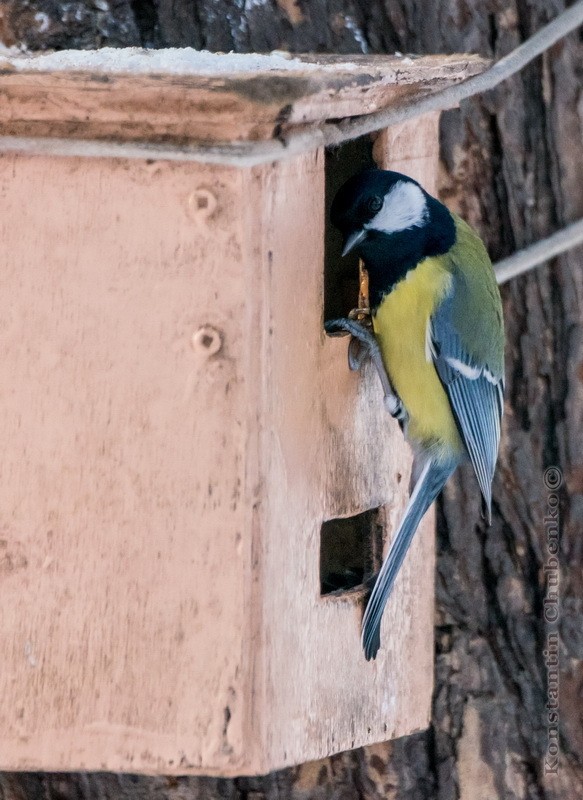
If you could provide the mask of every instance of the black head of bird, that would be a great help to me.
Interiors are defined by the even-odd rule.
[[[375,301],[375,286],[387,287],[394,284],[425,257],[445,253],[455,241],[455,225],[449,210],[424,190],[416,181],[398,172],[369,168],[349,179],[336,194],[331,209],[331,221],[343,236],[343,256],[354,250],[365,262],[370,276],[372,293],[371,302]]]

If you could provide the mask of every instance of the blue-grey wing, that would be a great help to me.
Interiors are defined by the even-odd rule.
[[[450,401],[452,410],[475,472],[486,507],[489,521],[491,517],[491,488],[498,452],[503,408],[504,376],[495,373],[489,364],[479,362],[463,345],[453,320],[453,306],[451,298],[447,298],[438,307],[431,319],[429,332],[431,353],[436,369]]]

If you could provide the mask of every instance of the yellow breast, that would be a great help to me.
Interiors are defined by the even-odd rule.
[[[462,447],[461,441],[446,393],[440,381],[428,351],[427,342],[428,323],[432,312],[451,287],[451,275],[444,267],[439,257],[425,259],[402,280],[382,301],[373,317],[373,326],[382,354],[384,363],[393,385],[409,415],[408,437],[427,446],[444,444],[457,450]]]

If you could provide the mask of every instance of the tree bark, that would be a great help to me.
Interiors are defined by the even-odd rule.
[[[505,286],[507,400],[499,467],[494,483],[493,523],[489,528],[480,519],[479,496],[469,467],[451,480],[439,505],[435,685],[431,728],[413,736],[254,779],[150,778],[104,774],[0,774],[0,800],[67,800],[79,797],[181,800],[372,798],[461,800],[583,798],[583,446],[583,254],[580,248]],[[498,58],[511,50],[564,8],[563,0],[445,0],[441,2],[406,0],[153,0],[74,2],[67,0],[0,0],[0,39],[35,49],[113,45],[182,46],[247,52],[264,50],[429,53],[471,51]],[[498,89],[442,116],[442,199],[481,231],[494,261],[583,215],[583,44],[579,32],[556,44],[548,53]],[[556,631],[560,653],[559,765],[549,762],[549,646]],[[547,578],[553,550],[550,512],[557,496],[559,504],[560,615],[556,622],[550,618]],[[562,473],[562,485],[554,493],[550,479],[547,467],[556,465]]]

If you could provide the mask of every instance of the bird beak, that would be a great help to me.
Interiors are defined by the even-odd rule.
[[[346,255],[356,247],[365,237],[367,232],[364,228],[360,230],[352,233],[346,238],[342,252],[342,258]]]

